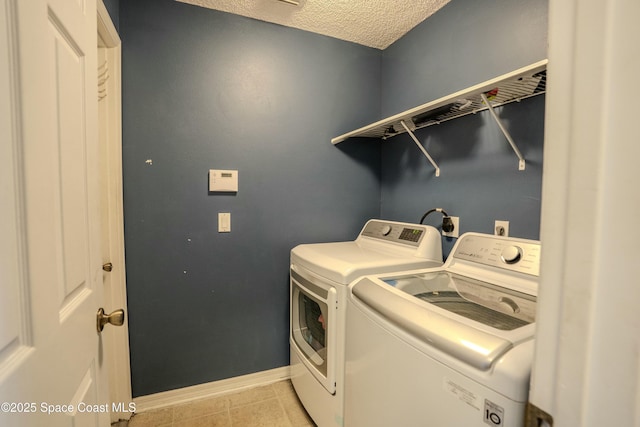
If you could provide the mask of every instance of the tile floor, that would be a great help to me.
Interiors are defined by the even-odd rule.
[[[128,427],[308,427],[314,427],[315,425],[304,409],[297,397],[290,381],[286,380],[264,386],[260,386],[240,392],[218,396],[156,410],[136,414],[128,421]],[[111,427],[127,427],[127,422],[113,423]]]

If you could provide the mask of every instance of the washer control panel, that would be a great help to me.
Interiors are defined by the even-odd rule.
[[[388,221],[372,220],[367,223],[360,234],[362,236],[409,245],[414,247],[418,247],[423,236],[426,232],[428,226],[419,224],[415,224],[401,223]]]
[[[527,274],[539,276],[540,257],[541,247],[539,242],[531,240],[517,239],[496,237],[488,235],[480,235],[468,233],[462,236],[453,255],[456,258]]]

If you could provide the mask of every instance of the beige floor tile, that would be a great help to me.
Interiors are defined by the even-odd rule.
[[[314,422],[305,410],[302,404],[294,392],[291,394],[279,396],[282,405],[293,427],[300,427],[315,426]]]
[[[282,396],[295,395],[295,391],[292,384],[290,380],[283,380],[285,381],[280,381],[272,384],[272,386],[274,390],[278,396]]]
[[[136,414],[130,420],[129,427],[316,427],[304,409],[297,396],[290,381],[286,380],[264,386],[260,386],[236,393],[212,398],[204,399],[190,403],[153,411]]]
[[[229,398],[231,408],[252,403],[263,401],[269,399],[275,398],[276,394],[273,387],[269,385],[252,388],[241,392],[240,392],[226,396]]]
[[[230,417],[229,413],[226,409],[225,411],[219,413],[198,418],[191,418],[180,421],[174,421],[173,427],[230,427],[232,426]]]
[[[163,409],[145,412],[134,415],[129,421],[129,427],[158,427],[164,425],[168,425],[170,426],[173,420],[173,408],[166,408]]]
[[[232,427],[291,427],[289,420],[277,398],[273,398],[256,403],[232,408],[230,411]]]
[[[219,397],[209,398],[196,401],[182,405],[174,406],[173,409],[174,413],[173,418],[174,421],[181,421],[190,418],[196,418],[229,410],[230,402],[227,396],[221,396]]]

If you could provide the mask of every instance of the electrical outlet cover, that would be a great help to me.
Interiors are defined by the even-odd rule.
[[[454,216],[450,217],[453,223],[454,227],[453,231],[449,232],[442,232],[442,235],[448,237],[459,237],[459,217],[455,217]]]
[[[509,236],[509,221],[503,220],[497,220],[495,221],[494,230],[494,234],[497,235],[507,237]],[[502,229],[503,233],[501,234],[500,230],[501,231]]]

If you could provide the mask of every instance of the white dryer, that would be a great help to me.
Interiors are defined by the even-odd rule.
[[[430,426],[449,427],[523,426],[533,356],[535,319],[541,244],[536,241],[467,233],[460,237],[444,265],[439,268],[363,277],[349,286],[347,310],[345,388],[345,424],[349,427],[369,427],[399,425],[406,427]]]
[[[300,400],[317,425],[321,427],[343,426],[344,410],[344,362],[346,297],[348,284],[364,275],[440,266],[442,262],[441,236],[435,228],[427,225],[403,223],[379,220],[369,220],[354,241],[297,245],[291,252],[290,287],[290,332],[291,380]]]

